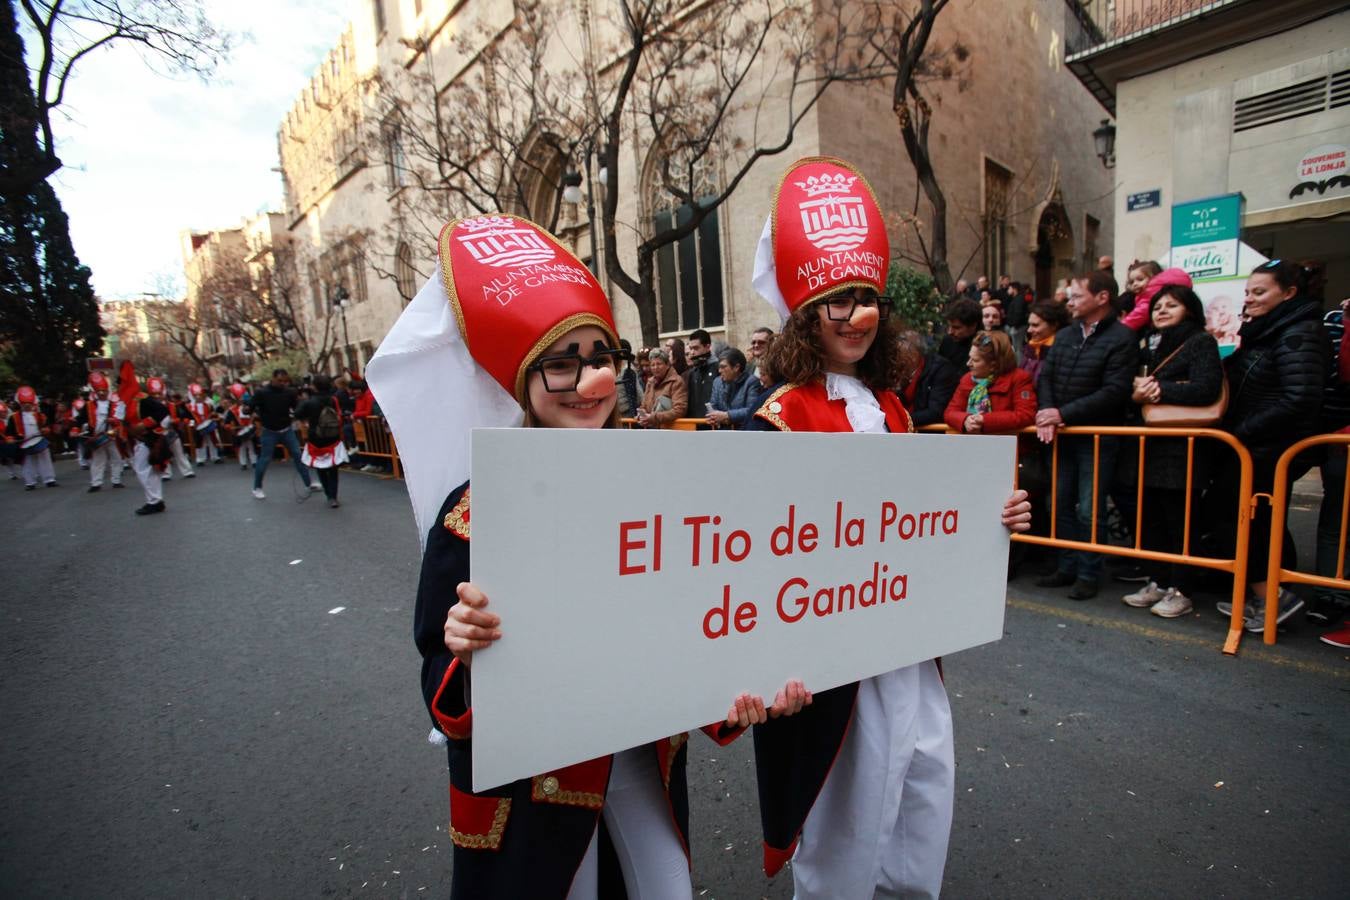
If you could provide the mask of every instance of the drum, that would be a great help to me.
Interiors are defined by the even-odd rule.
[[[41,435],[37,435],[26,438],[23,443],[21,448],[23,455],[37,455],[49,448],[49,443],[47,438]]]
[[[246,438],[252,433],[254,425],[248,424],[237,429],[235,433],[236,438]]]
[[[86,451],[91,452],[100,448],[108,443],[112,440],[112,435],[106,432],[86,438]]]
[[[199,434],[205,435],[213,433],[217,428],[218,422],[212,418],[203,422],[196,424],[195,428]]]

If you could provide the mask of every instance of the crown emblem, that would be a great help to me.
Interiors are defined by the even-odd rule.
[[[819,176],[812,175],[804,181],[793,182],[804,190],[808,198],[812,198],[832,194],[851,194],[852,186],[858,176],[847,176],[841,172],[833,175],[827,174]]]
[[[484,216],[459,222],[456,238],[478,262],[495,268],[536,264],[553,259],[555,255],[554,248],[532,227],[518,220],[500,216]]]

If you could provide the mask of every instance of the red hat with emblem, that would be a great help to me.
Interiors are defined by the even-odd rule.
[[[241,383],[236,382],[229,386],[229,393],[237,400],[242,398],[246,392],[245,386]]]
[[[438,241],[441,273],[462,337],[475,361],[521,405],[525,402],[526,369],[547,347],[567,332],[582,325],[597,325],[617,348],[617,331],[608,299],[594,275],[548,232],[527,220],[508,215],[495,215],[455,220],[443,228]]]
[[[162,394],[164,390],[164,384],[161,378],[153,376],[146,379],[146,388],[148,393],[153,396]]]
[[[189,393],[193,396],[200,396],[203,392],[203,387],[197,383],[190,383],[188,387]]]
[[[25,385],[20,387],[16,392],[16,398],[20,404],[31,404],[37,402],[37,395],[33,388]]]
[[[792,164],[782,177],[775,195],[775,203],[755,258],[754,285],[785,317],[804,305],[849,288],[864,287],[884,293],[890,257],[885,225],[873,191],[860,172],[844,161],[827,157],[807,157]]]
[[[91,388],[97,391],[101,391],[108,390],[109,385],[106,377],[100,372],[95,371],[89,374],[88,383]]]

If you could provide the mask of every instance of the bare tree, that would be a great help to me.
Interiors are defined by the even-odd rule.
[[[118,347],[118,358],[132,361],[138,376],[153,374],[160,375],[175,384],[185,383],[194,377],[197,365],[185,355],[180,348],[159,337],[144,342],[134,337],[122,336]]]
[[[93,52],[119,42],[138,45],[146,62],[157,61],[172,71],[192,73],[209,76],[230,51],[234,37],[215,28],[205,14],[202,0],[17,0],[37,38],[36,63],[30,67],[34,73],[36,109],[31,110],[39,135],[40,153],[32,166],[5,171],[0,178],[0,192],[24,191],[51,176],[63,165],[56,152],[51,114],[65,102],[69,79],[80,61]],[[19,114],[10,110],[6,116]]]
[[[601,208],[605,247],[616,247],[620,187],[618,159],[619,147],[626,140],[643,147],[656,163],[660,190],[681,212],[665,227],[638,230],[636,272],[630,272],[616,253],[606,253],[606,273],[637,305],[644,343],[655,344],[659,329],[654,273],[657,252],[693,234],[732,194],[759,161],[789,149],[803,121],[832,85],[874,81],[892,75],[891,61],[867,42],[868,19],[857,5],[846,1],[800,2],[796,0],[757,0],[753,3],[711,2],[693,8],[678,0],[621,0],[622,42],[615,54],[619,61],[608,76],[596,79],[594,92],[603,143],[601,162],[610,178]],[[710,175],[709,164],[715,158],[722,172]]]
[[[181,353],[195,368],[205,382],[209,383],[212,377],[207,354],[204,349],[203,336],[220,326],[210,305],[194,309],[185,301],[150,304],[146,309],[146,319],[152,337],[157,336]]]
[[[892,108],[898,120],[903,144],[932,214],[927,239],[921,227],[912,228],[922,259],[942,294],[950,293],[954,284],[948,259],[947,218],[947,199],[935,172],[928,143],[933,108],[925,95],[925,86],[934,83],[955,82],[959,89],[965,87],[965,66],[969,59],[969,50],[956,39],[944,45],[930,44],[936,18],[948,4],[948,0],[919,0],[915,5],[884,2],[873,4],[868,12],[870,46],[887,60],[895,74],[892,89]],[[917,192],[916,209],[911,221],[917,223]]]

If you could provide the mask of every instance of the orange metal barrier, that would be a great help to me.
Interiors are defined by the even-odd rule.
[[[1321,576],[1283,568],[1283,536],[1286,524],[1291,491],[1288,474],[1292,462],[1302,451],[1315,446],[1337,445],[1343,447],[1350,445],[1350,434],[1333,433],[1313,436],[1295,443],[1281,455],[1276,466],[1273,496],[1262,493],[1252,498],[1266,498],[1272,505],[1270,548],[1266,579],[1264,644],[1272,645],[1276,643],[1279,590],[1282,582],[1350,590],[1350,580],[1345,577],[1347,521],[1350,516],[1350,478],[1340,500],[1341,522],[1338,534],[1338,557],[1335,577]]]
[[[1050,535],[1013,534],[1013,541],[1059,549],[1081,550],[1145,560],[1182,564],[1230,573],[1233,577],[1233,609],[1223,650],[1226,654],[1236,654],[1243,632],[1243,613],[1248,556],[1249,524],[1255,503],[1252,493],[1252,463],[1249,451],[1232,434],[1216,429],[1165,428],[1148,426],[1084,426],[1059,428],[1053,447],[1049,485],[1050,505]],[[1232,559],[1194,555],[1191,551],[1192,501],[1195,473],[1195,443],[1196,439],[1211,439],[1228,445],[1238,456],[1240,465],[1239,499],[1235,513],[1235,548]],[[1187,457],[1183,543],[1181,554],[1142,549],[1142,520],[1144,504],[1146,449],[1149,439],[1186,439]],[[1138,448],[1136,498],[1133,546],[1122,546],[1097,541],[1100,490],[1109,489],[1110,480],[1103,486],[1098,464],[1101,437],[1137,438]],[[1056,537],[1059,436],[1091,436],[1093,440],[1094,484],[1090,542]],[[950,431],[944,424],[922,427],[923,432],[942,433]],[[1035,434],[1035,427],[1026,429],[1022,433]]]
[[[708,426],[705,418],[680,418],[667,425],[661,426],[658,430],[673,430],[692,431],[697,430],[701,426]],[[631,429],[639,427],[635,418],[625,417],[620,420],[622,427]]]
[[[402,479],[401,466],[396,443],[384,417],[372,416],[365,419],[353,419],[353,428],[360,455],[390,460],[393,477]]]

